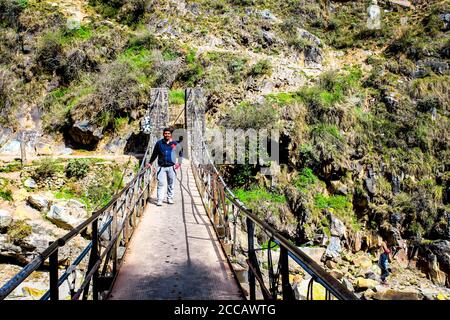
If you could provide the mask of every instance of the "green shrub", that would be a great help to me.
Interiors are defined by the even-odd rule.
[[[78,179],[82,179],[83,178],[88,174],[89,170],[89,165],[88,161],[81,159],[75,159],[73,160],[69,160],[65,171],[68,178],[74,177]]]
[[[296,102],[300,102],[301,100],[300,96],[297,93],[293,92],[282,92],[280,93],[272,94],[268,94],[266,97],[269,102],[273,102],[280,106],[283,106],[290,105]]]
[[[278,112],[272,105],[267,103],[257,104],[245,103],[241,103],[228,113],[229,120],[227,124],[234,128],[251,129],[257,130],[261,128],[269,128],[273,127],[275,123],[278,119]]]
[[[161,47],[160,41],[159,40],[154,34],[150,32],[145,28],[142,32],[138,32],[135,36],[132,36],[129,40],[127,44],[127,48],[129,49],[136,48],[143,48],[151,50],[158,49]]]
[[[45,158],[37,162],[37,166],[34,171],[33,175],[32,175],[35,180],[37,180],[41,181],[47,178],[50,178],[56,175],[57,172],[61,171],[61,167],[56,160],[49,158]]]
[[[144,15],[147,1],[145,0],[89,0],[89,4],[93,6],[99,12],[106,17],[111,18],[117,18],[121,22],[130,25],[137,24]]]
[[[13,221],[13,222],[8,228],[7,234],[12,242],[17,245],[20,245],[21,241],[32,233],[32,227],[29,225],[24,221],[18,220],[20,221]]]
[[[264,188],[260,187],[258,187],[248,190],[242,189],[238,189],[234,190],[234,194],[243,202],[247,204],[254,203],[259,203],[262,201],[267,201],[277,203],[285,203],[286,199],[284,195],[282,195],[270,192]]]
[[[228,184],[232,187],[238,188],[247,187],[254,183],[254,178],[257,171],[255,166],[245,163],[243,164],[233,165],[227,166],[227,170],[224,175]],[[246,160],[247,163],[248,156]]]
[[[257,62],[257,63],[253,65],[249,73],[249,75],[256,77],[266,75],[271,75],[272,71],[272,67],[270,61],[266,59],[265,60],[261,60]]]
[[[19,161],[16,161],[9,163],[1,167],[0,168],[0,172],[9,173],[9,172],[13,172],[21,170],[22,166],[21,162]]]
[[[353,208],[352,204],[347,197],[339,195],[334,195],[328,196],[321,194],[317,194],[314,198],[314,203],[316,208],[321,210],[324,209],[332,209],[331,211],[337,214],[341,218],[349,215],[353,213]]]
[[[1,198],[7,201],[12,201],[14,200],[12,195],[12,191],[8,189],[0,189],[0,198]]]
[[[318,179],[310,168],[303,168],[299,175],[296,179],[294,179],[293,183],[298,189],[303,190],[309,186],[314,184],[316,183]]]
[[[244,69],[245,71],[246,63],[246,59],[238,58],[237,58],[228,62],[228,70],[231,74],[233,83],[237,84],[238,83],[242,80]]]
[[[19,26],[20,22],[19,18],[21,13],[25,9],[28,4],[26,0],[0,0],[0,26],[12,27],[15,28]]]
[[[179,105],[183,105],[185,102],[185,91],[181,89],[182,90],[170,90],[169,95],[169,102],[170,104]]]
[[[51,73],[59,69],[63,65],[65,57],[64,51],[62,43],[63,39],[61,32],[49,32],[44,35],[40,41],[36,54],[36,61],[39,66],[46,72]]]

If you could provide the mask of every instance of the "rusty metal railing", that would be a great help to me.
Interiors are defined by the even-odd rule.
[[[148,162],[154,140],[151,137],[139,171],[133,179],[100,210],[93,212],[92,216],[62,237],[51,243],[49,247],[36,257],[0,289],[0,300],[4,299],[34,272],[44,265],[48,260],[50,282],[48,291],[42,296],[40,300],[58,300],[60,287],[76,269],[84,258],[88,258],[88,264],[83,281],[78,288],[70,288],[70,295],[72,300],[92,298],[94,300],[103,299],[108,296],[123,261],[123,254],[137,224],[137,220],[143,212],[145,205],[151,194],[152,183],[155,174],[145,166]],[[64,246],[75,237],[85,232],[90,232],[91,241],[60,277],[59,272],[59,249]]]
[[[197,119],[202,113],[195,110],[193,127],[190,131],[190,146],[191,164],[195,179],[205,207],[223,248],[231,265],[235,262],[238,253],[245,255],[248,272],[248,292],[250,300],[255,300],[257,296],[256,287],[260,288],[260,297],[269,300],[277,299],[280,293],[283,300],[294,300],[295,296],[289,278],[289,263],[290,259],[302,268],[311,278],[308,286],[307,299],[313,299],[313,281],[317,282],[325,288],[325,299],[356,300],[356,296],[337,280],[328,273],[318,264],[267,223],[263,221],[237,198],[229,188],[211,159],[204,136],[204,121]],[[256,228],[269,239],[267,249],[258,245],[255,235]],[[276,244],[280,248],[277,271],[273,271],[272,250],[272,244]],[[267,257],[268,273],[265,277],[261,267],[262,253],[267,250]],[[247,232],[247,242],[239,238],[238,232]]]

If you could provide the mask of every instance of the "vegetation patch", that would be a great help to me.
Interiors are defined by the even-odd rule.
[[[21,241],[32,233],[32,227],[25,222],[25,221],[20,220],[16,220],[12,222],[12,223],[8,228],[7,234],[11,241],[12,242],[17,245],[20,245]]]
[[[185,91],[181,89],[182,90],[170,90],[169,93],[169,102],[170,104],[179,105],[184,105],[185,101]]]

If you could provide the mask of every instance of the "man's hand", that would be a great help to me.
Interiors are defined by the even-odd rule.
[[[151,169],[154,174],[156,172],[156,170],[151,163],[149,163],[144,167],[147,169]]]
[[[176,171],[177,170],[180,168],[181,164],[180,163],[176,163],[174,167]]]

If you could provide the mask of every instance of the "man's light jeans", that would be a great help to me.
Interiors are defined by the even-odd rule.
[[[167,196],[168,200],[173,200],[173,194],[176,177],[176,172],[174,166],[169,166],[171,167],[159,167],[157,173],[157,179],[158,183],[157,188],[157,194],[158,202],[162,202],[164,197],[164,187],[166,178],[167,176]]]

